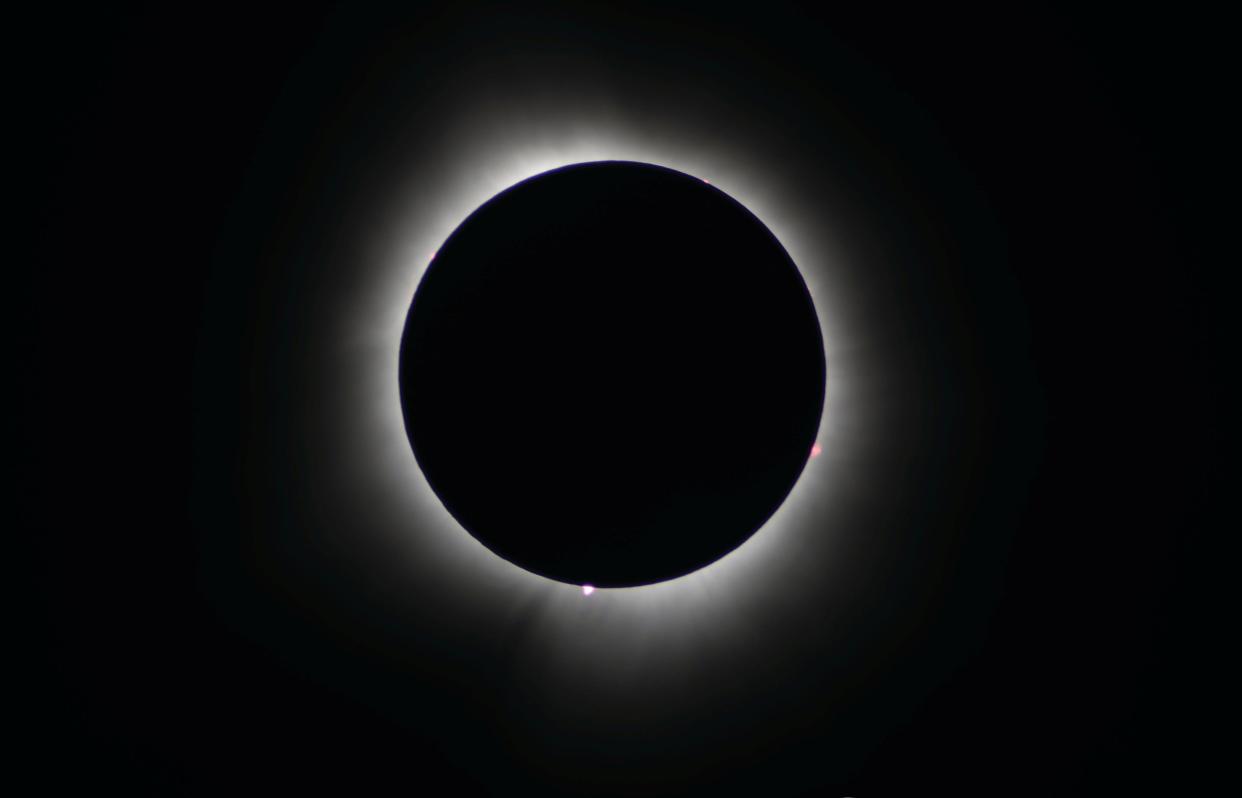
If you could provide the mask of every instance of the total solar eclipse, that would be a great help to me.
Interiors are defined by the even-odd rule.
[[[449,513],[484,546],[517,566],[558,581],[600,587],[638,586],[679,577],[712,563],[744,543],[785,500],[812,452],[824,402],[826,361],[816,310],[797,266],[767,227],[736,200],[699,178],[648,163],[608,161],[572,165],[534,176],[498,194],[471,214],[439,249],[416,290],[401,340],[399,382],[406,429],[418,464]]]

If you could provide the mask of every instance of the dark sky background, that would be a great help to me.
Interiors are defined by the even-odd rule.
[[[1225,337],[1207,232],[1224,218],[1209,205],[1222,58],[1209,19],[1033,6],[981,12],[791,8],[762,3],[746,9],[449,4],[370,9],[60,11],[14,21],[15,178],[29,187],[17,236],[30,255],[8,265],[17,282],[17,507],[19,625],[33,642],[19,651],[20,760],[53,792],[86,787],[158,794],[423,788],[446,779],[458,793],[935,795],[1186,794],[1223,754],[1205,723],[1217,701],[1213,636],[1222,583],[1199,572],[1224,524],[1217,514],[1218,371],[1233,363],[1210,352]],[[492,101],[520,109],[527,96],[566,105],[604,100],[638,122],[675,119],[760,142],[788,204],[825,191],[837,204],[823,219],[852,253],[842,284],[884,407],[838,523],[849,541],[833,566],[849,593],[799,585],[785,603],[763,605],[764,631],[731,658],[695,661],[676,692],[653,657],[623,690],[586,677],[561,686],[525,637],[526,611],[490,612],[429,567],[388,558],[374,517],[337,462],[345,377],[321,356],[340,333],[336,275],[358,268],[376,216],[391,212],[468,108]],[[810,545],[801,558],[813,569],[825,550]]]

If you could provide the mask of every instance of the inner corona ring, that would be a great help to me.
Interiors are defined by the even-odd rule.
[[[474,211],[448,238],[423,276],[409,310],[401,344],[399,382],[405,426],[419,467],[450,514],[484,546],[515,565],[554,580],[595,588],[636,586],[677,578],[712,563],[744,543],[785,500],[811,454],[824,402],[825,358],[816,312],[800,272],[774,235],[740,203],[702,180],[658,165],[606,160],[572,165],[533,176],[503,191]]]

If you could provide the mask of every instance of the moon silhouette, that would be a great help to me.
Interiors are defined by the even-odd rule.
[[[529,178],[495,196],[469,216],[438,250],[415,293],[401,340],[399,379],[406,430],[422,473],[452,516],[484,546],[515,565],[554,580],[597,588],[635,586],[673,579],[706,566],[743,544],[783,503],[811,456],[824,403],[826,364],[818,318],[802,275],[772,232],[740,203],[702,179],[652,164],[611,161],[571,165]]]

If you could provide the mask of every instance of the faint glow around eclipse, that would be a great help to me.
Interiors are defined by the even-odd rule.
[[[848,476],[865,402],[853,394],[837,363],[851,362],[849,344],[861,338],[849,325],[850,314],[834,312],[834,295],[826,281],[847,274],[829,229],[830,197],[817,206],[795,196],[799,175],[763,162],[772,147],[736,131],[737,141],[721,143],[723,125],[701,130],[658,130],[659,124],[630,125],[601,113],[597,122],[582,119],[581,111],[541,115],[501,109],[465,115],[441,148],[419,154],[407,188],[398,188],[390,217],[380,222],[371,264],[354,272],[351,299],[344,304],[343,384],[354,410],[341,431],[354,490],[366,497],[398,555],[409,557],[412,573],[443,581],[445,601],[482,602],[493,613],[515,606],[539,606],[542,619],[556,630],[548,643],[574,653],[612,656],[627,640],[665,660],[697,636],[737,629],[736,613],[787,591],[789,583],[821,584],[831,572],[832,506],[848,494]],[[605,160],[636,161],[664,166],[691,175],[711,174],[711,184],[741,202],[771,230],[797,264],[815,303],[827,358],[827,391],[817,441],[811,456],[796,486],[764,526],[736,550],[712,564],[677,579],[645,586],[605,591],[588,604],[571,598],[596,592],[590,585],[567,585],[531,573],[489,552],[452,518],[431,489],[416,462],[405,431],[398,386],[399,349],[406,316],[423,272],[442,243],[474,210],[500,192],[529,177],[569,164]],[[476,585],[468,598],[451,589],[454,584]],[[603,623],[610,632],[607,640],[591,633]]]

